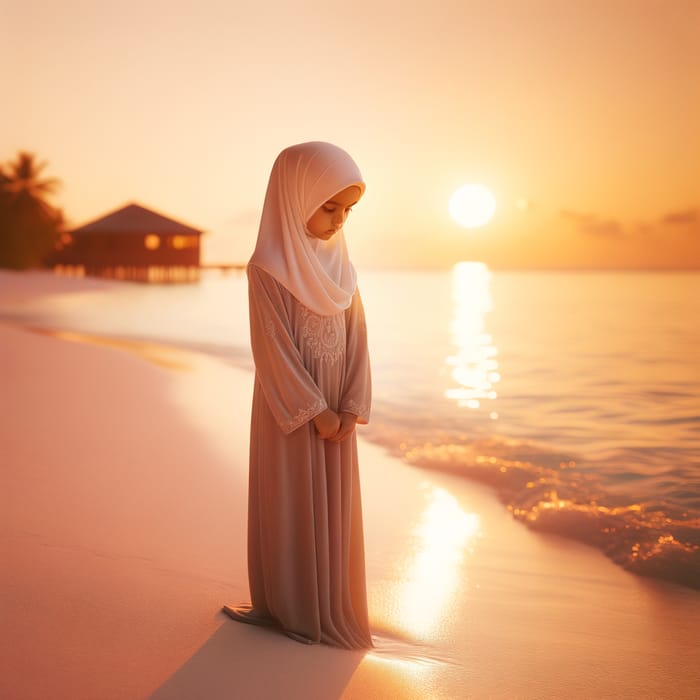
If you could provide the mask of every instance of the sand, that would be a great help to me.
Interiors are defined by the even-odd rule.
[[[207,356],[142,343],[98,342],[78,334],[48,334],[0,323],[0,698],[53,700],[281,698],[356,699],[389,698],[697,698],[700,691],[700,593],[636,577],[614,565],[595,550],[564,539],[534,534],[515,521],[487,489],[457,478],[416,469],[391,458],[381,449],[360,439],[370,615],[377,647],[367,654],[299,644],[273,631],[237,624],[220,613],[221,604],[247,601],[245,540],[248,419],[253,375]],[[23,299],[32,294],[24,277]]]

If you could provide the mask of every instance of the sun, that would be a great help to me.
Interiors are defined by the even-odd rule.
[[[456,223],[465,228],[477,228],[483,226],[491,220],[496,210],[496,199],[489,189],[480,184],[465,184],[453,193],[449,201],[449,212]]]

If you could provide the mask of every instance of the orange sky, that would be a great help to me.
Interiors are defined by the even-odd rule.
[[[278,151],[292,143],[315,139],[334,141],[354,155],[368,182],[368,192],[346,227],[353,260],[364,265],[448,266],[462,259],[479,259],[494,267],[700,267],[700,0],[447,0],[320,2],[149,1],[47,3],[27,0],[0,3],[0,61],[17,72],[4,71],[0,161],[12,158],[20,148],[35,151],[64,183],[57,201],[76,226],[133,200],[207,230],[205,258],[244,261],[252,250],[269,169]],[[473,232],[458,228],[446,212],[450,193],[466,181],[490,186],[499,203],[492,223]]]

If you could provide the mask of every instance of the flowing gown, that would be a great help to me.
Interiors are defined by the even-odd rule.
[[[291,638],[310,643],[323,643],[348,648],[372,647],[367,610],[363,534],[356,438],[355,431],[340,444],[319,438],[312,419],[327,408],[356,415],[360,424],[368,422],[371,397],[370,371],[364,313],[359,293],[354,294],[350,308],[333,316],[319,316],[307,308],[265,271],[251,264],[248,268],[251,340],[256,370],[251,425],[248,520],[248,567],[252,609],[237,611],[248,622],[279,625]]]

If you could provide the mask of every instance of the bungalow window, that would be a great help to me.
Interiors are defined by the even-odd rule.
[[[147,234],[144,238],[144,245],[146,249],[151,250],[157,250],[160,246],[160,237],[156,234]]]
[[[177,250],[180,250],[188,248],[196,248],[198,243],[197,236],[176,235],[169,238],[169,243],[171,247]]]

